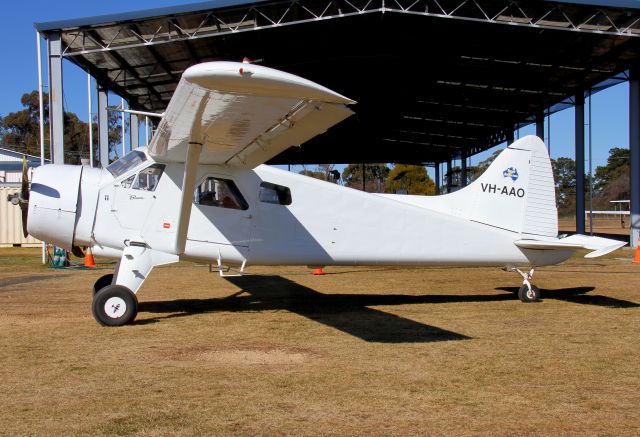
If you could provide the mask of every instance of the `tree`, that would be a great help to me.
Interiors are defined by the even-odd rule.
[[[0,141],[4,146],[26,154],[40,155],[39,96],[37,90],[23,95],[21,99],[21,103],[24,109],[20,111],[10,113],[4,117],[0,117]],[[72,164],[80,164],[80,158],[88,158],[89,154],[88,145],[88,124],[79,119],[77,115],[71,112],[64,112],[63,121],[64,129],[63,133],[65,153],[65,162]],[[120,114],[116,112],[111,112],[108,119],[109,123],[109,146],[110,154],[114,154],[116,145],[121,143]],[[48,93],[43,93],[44,113],[45,157],[50,158],[49,121],[48,117],[49,109]],[[96,122],[93,126],[93,136],[97,139],[98,131]]]
[[[606,166],[597,166],[594,176],[594,207],[601,209],[609,209],[611,200],[626,200],[630,198],[630,163],[629,150],[615,147],[609,150],[609,155]]]
[[[5,146],[27,154],[40,155],[39,101],[39,95],[37,91],[33,91],[22,95],[21,99],[21,103],[24,109],[17,112],[12,112],[2,118],[2,124],[0,127],[0,140]],[[44,102],[45,144],[49,144],[48,102],[48,96],[46,93],[43,97]],[[45,147],[45,153],[48,157],[48,147]]]
[[[395,193],[399,190],[406,190],[407,194],[435,195],[435,183],[429,177],[426,170],[423,166],[401,164],[395,164],[393,168],[389,173],[384,186],[385,193]]]
[[[576,165],[573,159],[566,157],[560,157],[556,160],[551,160],[555,182],[556,196],[556,200],[559,211],[559,215],[571,215],[575,213],[576,178]]]
[[[324,172],[319,171],[309,170],[305,168],[299,172],[299,174],[314,178],[321,180],[326,181],[326,176]]]
[[[339,172],[336,170],[334,170],[335,164],[321,164],[316,167],[316,170],[309,170],[306,168],[299,172],[299,174],[330,182],[337,183],[340,176]]]
[[[368,192],[382,192],[384,185],[389,173],[389,168],[384,164],[365,164],[365,190]],[[357,189],[362,189],[363,176],[362,169],[362,164],[350,164],[343,170],[342,177],[343,181],[346,186]]]
[[[609,155],[606,166],[597,166],[594,176],[594,191],[599,192],[603,191],[609,184],[624,174],[629,174],[629,149],[619,148],[615,147],[609,150]]]
[[[475,180],[481,176],[488,168],[502,151],[503,150],[495,150],[489,157],[482,161],[476,166],[472,166],[468,168],[468,172],[471,176],[471,180]]]

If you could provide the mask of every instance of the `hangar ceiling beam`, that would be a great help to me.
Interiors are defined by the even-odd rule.
[[[163,58],[158,52],[155,47],[149,46],[148,48],[149,52],[158,65],[165,71],[165,73],[175,80],[176,76],[172,69],[168,64],[168,63],[163,60]],[[140,30],[136,24],[130,24],[130,28],[137,32],[139,35]]]
[[[161,95],[144,79],[136,72],[135,68],[130,65],[118,52],[112,51],[108,53],[116,62],[123,67],[123,71],[127,72],[135,79],[140,83],[146,86],[154,96],[156,96],[160,101],[164,101]],[[101,39],[99,35],[93,31],[90,31],[89,33],[93,39]],[[129,104],[134,103],[130,101]]]
[[[193,40],[242,32],[252,30],[278,27],[289,24],[311,22],[322,19],[343,18],[370,13],[397,13],[502,25],[566,31],[580,33],[632,37],[640,37],[637,32],[640,16],[637,12],[629,15],[627,11],[594,7],[585,12],[572,5],[552,2],[518,2],[514,0],[480,0],[456,2],[433,2],[429,0],[397,0],[390,2],[383,0],[356,0],[342,2],[338,8],[333,0],[292,0],[287,2],[259,3],[222,8],[216,11],[215,15],[208,11],[196,10],[175,15],[170,18],[178,21],[183,17],[203,16],[202,22],[192,33],[184,32],[181,25],[166,25],[150,38],[143,41],[131,42],[130,38],[118,38],[95,45],[88,45],[82,35],[87,30],[79,26],[75,40],[64,50],[64,56],[145,46],[149,47],[179,40]],[[123,29],[129,26],[130,22],[121,25]],[[583,14],[591,14],[587,20]],[[214,18],[213,23],[208,23],[210,18]]]
[[[195,63],[201,63],[202,61],[201,57],[197,54],[192,44],[187,37],[187,39],[183,39],[183,43],[185,47],[186,47],[191,59]],[[186,32],[179,26],[175,19],[168,20],[173,24],[178,34],[182,37],[188,36]]]

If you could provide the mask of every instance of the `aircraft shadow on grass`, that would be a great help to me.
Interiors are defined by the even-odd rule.
[[[495,302],[517,299],[518,287],[501,287],[495,289],[510,292],[505,294],[491,295],[421,295],[383,294],[324,294],[279,276],[253,276],[229,277],[225,279],[240,288],[238,292],[223,298],[174,300],[170,301],[140,302],[138,311],[170,315],[136,321],[135,324],[153,323],[161,319],[186,316],[217,311],[248,312],[287,310],[369,342],[388,343],[423,343],[472,339],[462,334],[418,322],[372,308],[369,306],[416,304],[460,303],[469,302]],[[640,306],[632,302],[603,296],[586,296],[595,287],[578,287],[552,290],[541,289],[543,298],[614,308],[630,308]]]
[[[595,287],[572,287],[574,288],[551,289],[541,289],[541,299],[552,299],[565,301],[574,303],[612,308],[635,308],[640,307],[640,304],[629,301],[601,295],[586,295],[595,289]],[[519,287],[500,287],[495,290],[501,290],[510,292],[516,294],[518,293]]]
[[[179,317],[195,314],[219,311],[241,312],[287,310],[354,336],[368,342],[391,343],[423,343],[470,339],[470,337],[451,331],[421,323],[368,307],[379,305],[390,305],[413,304],[465,300],[460,296],[370,295],[365,294],[343,295],[326,295],[279,276],[246,276],[224,278],[242,290],[224,298],[198,299],[189,299],[155,302],[140,302],[139,312],[160,313],[173,313],[168,316],[136,321],[135,324],[152,323],[163,318]],[[488,301],[497,296],[484,296]]]

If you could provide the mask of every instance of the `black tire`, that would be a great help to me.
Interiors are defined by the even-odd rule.
[[[110,273],[112,274],[108,274],[104,275],[97,280],[94,284],[93,291],[93,295],[94,295],[103,288],[109,285],[111,285],[113,280],[114,274]]]
[[[98,323],[104,326],[123,326],[133,321],[137,314],[137,306],[138,304],[136,295],[126,287],[119,285],[108,285],[94,295],[92,306],[92,312],[94,317]]]
[[[521,301],[525,303],[537,302],[540,298],[541,294],[539,288],[534,285],[531,285],[531,288],[527,287],[524,283],[519,290],[518,296]]]

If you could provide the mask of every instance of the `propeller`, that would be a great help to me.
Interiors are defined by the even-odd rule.
[[[27,227],[28,213],[28,207],[30,191],[29,190],[28,167],[26,157],[23,157],[23,164],[21,184],[21,190],[19,196],[19,205],[21,209],[22,219],[22,226],[23,232],[25,239],[28,235]]]

